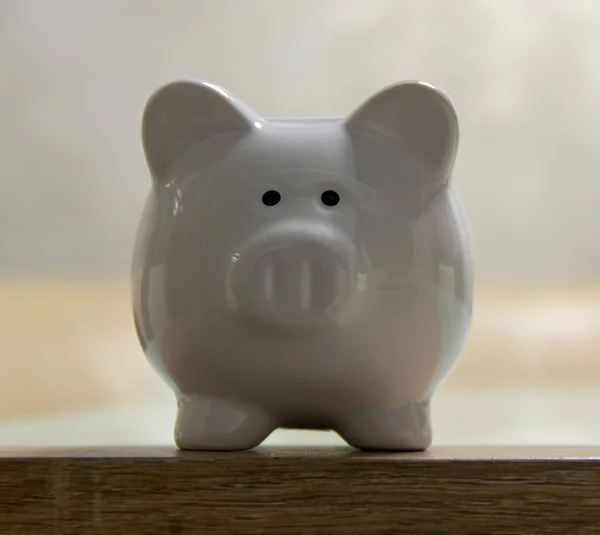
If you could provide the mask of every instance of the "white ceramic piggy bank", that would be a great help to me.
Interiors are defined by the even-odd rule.
[[[174,437],[178,448],[197,450],[236,450],[256,447],[277,427],[336,430],[354,448],[405,451],[426,449],[431,443],[429,400],[458,357],[470,322],[473,278],[468,232],[462,210],[449,184],[458,143],[457,117],[449,98],[426,82],[403,82],[383,89],[344,119],[265,119],[216,85],[207,82],[181,81],[162,87],[148,100],[143,119],[143,143],[153,182],[137,238],[132,271],[136,330],[149,360],[175,392],[179,405]]]

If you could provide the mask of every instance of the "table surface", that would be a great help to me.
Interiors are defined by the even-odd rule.
[[[0,447],[0,465],[4,466],[13,462],[37,462],[45,460],[85,464],[87,461],[141,463],[152,462],[174,462],[243,464],[264,461],[269,459],[285,462],[307,464],[318,462],[356,461],[367,462],[419,463],[423,464],[465,462],[482,463],[501,462],[510,463],[545,462],[568,463],[577,461],[600,462],[600,445],[596,446],[434,446],[425,451],[409,452],[373,452],[357,450],[347,445],[329,446],[274,446],[262,445],[251,450],[229,452],[223,451],[182,451],[173,446],[114,446],[54,447],[42,446],[20,447]]]
[[[172,533],[201,534],[320,534],[455,533],[459,534],[572,533],[596,533],[600,528],[600,447],[433,448],[427,452],[398,454],[358,452],[348,447],[326,448],[258,448],[254,451],[233,453],[180,452],[168,447],[0,449],[0,533],[98,534],[102,533],[140,535]]]

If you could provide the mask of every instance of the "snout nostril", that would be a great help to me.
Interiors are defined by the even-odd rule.
[[[310,270],[311,270],[309,262],[306,260],[302,262],[300,270],[300,303],[301,307],[305,310],[309,310],[311,303],[311,275]]]
[[[274,282],[273,265],[269,263],[265,268],[264,276],[265,276],[264,282],[265,298],[267,302],[272,302],[274,295]]]

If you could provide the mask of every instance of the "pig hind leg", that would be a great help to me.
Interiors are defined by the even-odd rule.
[[[185,450],[224,451],[246,450],[257,446],[270,435],[276,426],[272,419],[270,414],[259,407],[236,400],[215,398],[208,396],[183,396],[178,401],[178,413],[175,428],[175,442],[178,448]]]
[[[430,445],[432,440],[430,419],[429,400],[425,402],[410,402],[391,407],[372,408],[349,412],[338,417],[336,430],[349,445],[362,450],[383,451],[421,451],[427,449]]]

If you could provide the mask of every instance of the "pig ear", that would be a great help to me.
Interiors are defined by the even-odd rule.
[[[442,92],[431,85],[421,82],[404,82],[388,87],[373,96],[368,100],[346,120],[346,126],[349,131],[369,136],[384,137],[398,143],[398,148],[414,156],[433,173],[438,180],[447,181],[452,170],[458,144],[458,122],[455,110],[449,98]]]
[[[178,81],[159,88],[149,99],[144,110],[142,126],[142,137],[144,150],[148,164],[156,180],[161,180],[165,175],[169,167],[191,147],[204,140],[228,133],[251,131],[255,119],[252,112],[246,109],[224,90],[213,84],[202,81]]]

